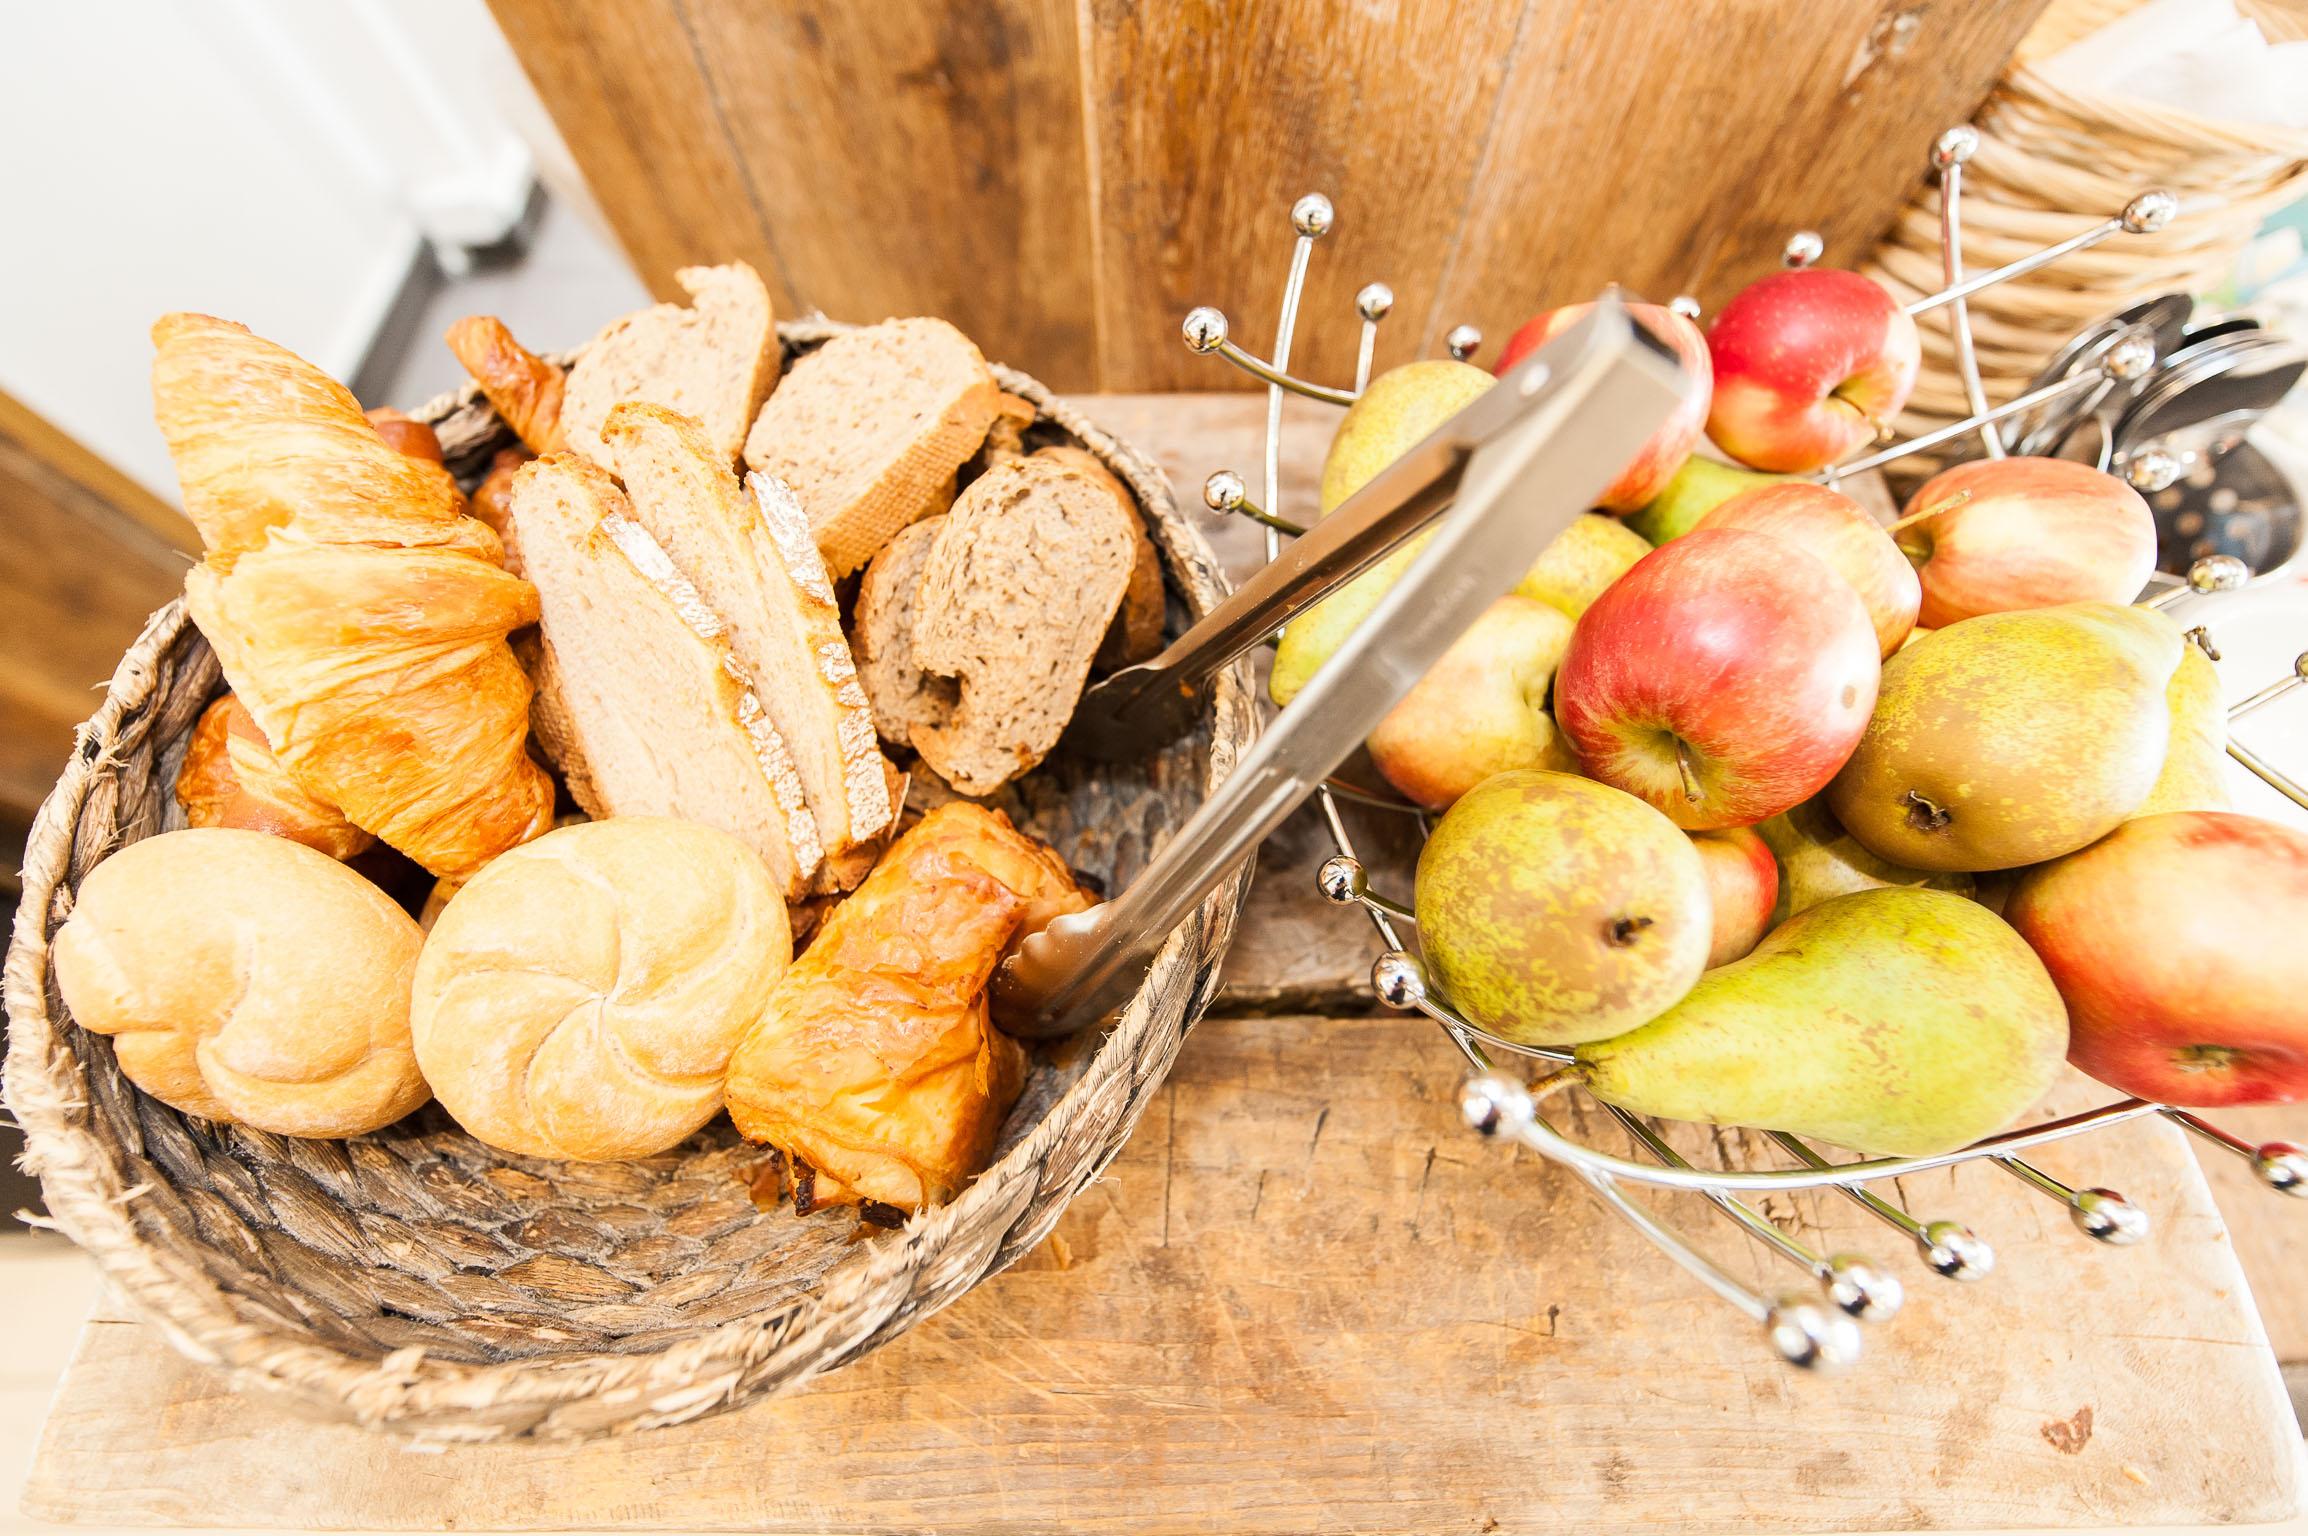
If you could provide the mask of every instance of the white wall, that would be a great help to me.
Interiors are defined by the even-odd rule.
[[[149,324],[164,311],[189,308],[239,320],[343,378],[362,362],[378,325],[428,236],[453,266],[462,246],[500,239],[518,218],[533,177],[533,159],[512,119],[545,124],[481,0],[77,0],[10,7],[0,22],[0,387],[173,501],[174,476],[148,411]]]

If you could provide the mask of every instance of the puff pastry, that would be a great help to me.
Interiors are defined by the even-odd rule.
[[[1002,813],[960,802],[938,807],[896,842],[861,886],[826,918],[807,949],[771,994],[766,1011],[733,1056],[726,1091],[730,1116],[745,1137],[778,1148],[794,1166],[798,1206],[859,1202],[911,1212],[949,1199],[988,1162],[1002,1120],[1023,1086],[1025,1059],[1020,1046],[990,1026],[985,989],[998,962],[1020,935],[1090,902],[1065,865],[1049,847],[1017,831]]]
[[[349,822],[340,810],[307,794],[280,765],[267,740],[234,694],[227,693],[210,705],[197,723],[175,790],[190,826],[243,829],[285,837],[341,861],[353,858],[374,844],[373,836]]]

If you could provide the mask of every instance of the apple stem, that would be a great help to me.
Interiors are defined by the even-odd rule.
[[[1703,801],[1704,793],[1686,741],[1676,738],[1676,758],[1685,796],[1688,801],[1695,804]]]
[[[1960,491],[1956,496],[1913,511],[1884,526],[1886,534],[1894,534],[1907,527],[1934,517],[1960,506],[1972,498],[1970,490]]]

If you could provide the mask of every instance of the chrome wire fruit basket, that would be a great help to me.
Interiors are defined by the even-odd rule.
[[[1407,903],[1373,886],[1341,805],[1428,821],[1420,807],[1333,776],[1314,801],[1336,850],[1315,876],[1323,898],[1365,912],[1382,946],[1370,969],[1370,988],[1385,1006],[1430,1017],[1469,1067],[1460,1109],[1474,1133],[1527,1147],[1569,1170],[1605,1205],[1715,1294],[1757,1323],[1780,1358],[1797,1367],[1832,1370],[1860,1356],[1862,1323],[1884,1323],[1899,1311],[1905,1292],[1895,1272],[1858,1254],[1821,1252],[1785,1231],[1748,1196],[1832,1189],[1911,1241],[1926,1269],[1947,1280],[1980,1281],[1994,1268],[1994,1250],[1961,1221],[1909,1212],[1893,1182],[1902,1176],[1981,1160],[2064,1207],[2076,1229],[2102,1244],[2133,1245],[2148,1235],[2151,1213],[2111,1188],[2069,1185],[2024,1158],[2028,1150],[2122,1122],[2160,1116],[2250,1165],[2268,1190],[2308,1197],[2308,1152],[2287,1142],[2254,1144],[2181,1107],[2132,1098],[2008,1131],[1946,1154],[1837,1161],[1805,1139],[1770,1129],[1759,1135],[1787,1157],[1784,1167],[1699,1166],[1677,1151],[1649,1119],[1594,1101],[1631,1139],[1634,1156],[1605,1151],[1567,1134],[1543,1109],[1529,1082],[1501,1062],[1569,1063],[1570,1051],[1508,1041],[1469,1022],[1430,979],[1412,940],[1417,918]],[[1810,477],[1826,486],[1976,435],[1978,453],[2001,458],[2055,414],[2077,419],[2112,396],[2134,396],[2156,379],[2161,348],[2157,323],[2116,317],[2084,334],[2040,386],[1991,408],[1975,365],[1967,298],[2110,239],[2158,231],[2185,211],[2169,192],[2145,189],[2107,219],[1997,269],[1967,274],[1962,253],[1961,178],[1979,137],[1960,126],[1937,137],[1930,156],[1940,184],[1943,287],[1902,306],[1911,317],[1944,307],[1972,414],[1950,425],[1850,457]],[[1281,433],[1285,393],[1337,406],[1352,405],[1369,382],[1378,329],[1393,307],[1392,291],[1375,281],[1356,294],[1361,339],[1353,388],[1331,388],[1293,376],[1289,368],[1310,255],[1336,218],[1328,198],[1309,193],[1289,211],[1295,236],[1271,357],[1257,357],[1232,340],[1222,311],[1198,306],[1183,319],[1183,338],[1194,353],[1217,356],[1268,385],[1262,501],[1233,469],[1210,475],[1203,492],[1209,508],[1262,524],[1267,560],[1304,529],[1282,516]],[[1709,1257],[1633,1190],[1694,1192],[1747,1237],[1810,1278],[1813,1288],[1764,1295]],[[2200,464],[2158,442],[2131,447],[2105,440],[2098,463],[2152,495]],[[2256,573],[2228,554],[2207,554],[2146,600],[2157,607],[2238,589]],[[2282,796],[2308,809],[2308,789],[2232,737],[2227,753]],[[2230,708],[2231,724],[2308,683],[2308,652],[2286,674]],[[1818,235],[1799,231],[1786,242],[1785,264],[1805,267],[1823,254]],[[1451,357],[1465,361],[1482,346],[1480,332],[1462,324],[1444,338]],[[2221,658],[2201,626],[2187,632],[2214,662]],[[1679,297],[1669,307],[1696,320],[1698,303]]]

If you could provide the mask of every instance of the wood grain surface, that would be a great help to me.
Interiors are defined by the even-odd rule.
[[[1302,191],[1331,195],[1339,224],[1315,256],[1298,362],[1309,375],[1337,381],[1353,366],[1353,289],[1383,278],[1399,298],[1380,346],[1381,364],[1434,350],[1450,325],[1471,320],[1497,340],[1536,308],[1589,296],[1612,280],[1661,298],[1689,290],[1711,306],[1772,265],[1789,231],[1821,228],[1835,262],[1856,263],[1917,184],[1932,135],[1969,115],[2044,2],[1935,6],[1911,0],[1509,0],[924,0],[903,6],[826,0],[490,0],[635,265],[664,293],[678,264],[747,258],[769,279],[782,307],[868,321],[895,312],[945,314],[996,354],[1064,389],[1239,388],[1177,346],[1178,317],[1197,302],[1226,308],[1246,346],[1268,350],[1290,243],[1286,209]]]
[[[686,1427],[586,1447],[490,1446],[413,1457],[386,1436],[299,1421],[265,1403],[231,1395],[132,1322],[90,1328],[50,1419],[25,1500],[28,1514],[57,1520],[373,1528],[878,1530],[1699,1532],[2269,1521],[2292,1509],[2296,1442],[2275,1370],[2194,1162],[2169,1126],[2132,1126],[2042,1157],[2055,1173],[2120,1182],[2159,1222],[2142,1247],[2101,1249],[2072,1231],[2059,1208],[1982,1166],[1906,1182],[1918,1213],[1960,1215],[1999,1246],[1995,1275],[1968,1287],[1928,1276],[1890,1232],[1838,1198],[1771,1201],[1772,1217],[1808,1242],[1875,1254],[1907,1279],[1910,1300],[1849,1376],[1815,1381],[1776,1365],[1753,1326],[1707,1297],[1553,1168],[1475,1138],[1456,1122],[1457,1061],[1427,1025],[1395,1018],[1208,1019],[1133,1141],[1037,1254],[884,1350],[799,1395]],[[1668,1215],[1753,1286],[1776,1292],[1805,1283],[1690,1200],[1668,1200]],[[1755,1156],[1742,1137],[1678,1133],[1694,1156]]]

